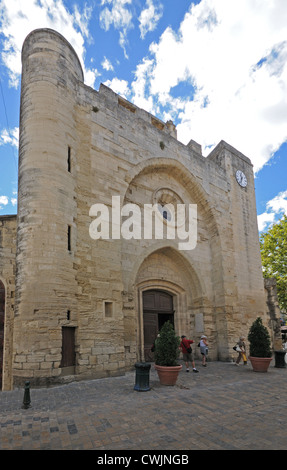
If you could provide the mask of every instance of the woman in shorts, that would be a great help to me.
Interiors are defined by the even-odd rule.
[[[200,345],[200,350],[202,357],[202,366],[205,367],[206,367],[206,360],[208,352],[208,346],[207,337],[204,335],[201,336]]]

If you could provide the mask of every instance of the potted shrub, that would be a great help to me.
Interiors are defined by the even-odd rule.
[[[157,338],[155,342],[155,368],[158,374],[161,385],[175,385],[177,380],[178,374],[182,367],[183,366],[178,364],[180,339],[175,333],[174,329],[171,323],[168,321],[163,325]]]
[[[263,325],[261,317],[258,317],[253,323],[250,328],[248,336],[248,340],[250,344],[250,354],[249,359],[254,371],[259,372],[267,372],[269,366],[272,359],[271,340],[270,335],[266,327]]]

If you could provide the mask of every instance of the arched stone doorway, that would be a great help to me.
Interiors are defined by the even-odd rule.
[[[3,365],[3,359],[4,339],[4,330],[5,310],[5,289],[4,285],[1,280],[0,283],[0,390],[2,390],[2,385]]]
[[[148,290],[143,292],[143,315],[144,337],[144,357],[146,361],[154,360],[151,351],[151,347],[154,342],[157,335],[163,325],[167,320],[174,324],[174,319],[173,296],[165,291],[159,290]]]
[[[153,361],[150,348],[163,322],[169,319],[172,320],[176,334],[180,336],[182,334],[189,335],[194,328],[194,316],[199,312],[204,312],[204,300],[202,286],[194,270],[182,254],[170,246],[166,246],[156,250],[147,255],[141,263],[136,266],[137,273],[134,284],[137,316],[137,334],[138,356],[139,360]]]

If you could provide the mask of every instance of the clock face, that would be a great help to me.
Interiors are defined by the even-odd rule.
[[[236,173],[236,179],[240,186],[245,187],[247,186],[247,179],[245,175],[241,170],[237,170]]]

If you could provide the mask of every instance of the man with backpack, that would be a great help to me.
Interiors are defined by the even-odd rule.
[[[193,367],[193,372],[197,373],[198,371],[195,366],[194,357],[192,351],[192,349],[190,345],[194,343],[194,341],[192,340],[188,340],[183,334],[181,337],[180,349],[181,348],[183,355],[183,359],[185,363],[186,367],[186,372],[189,372],[189,362],[191,362]]]

